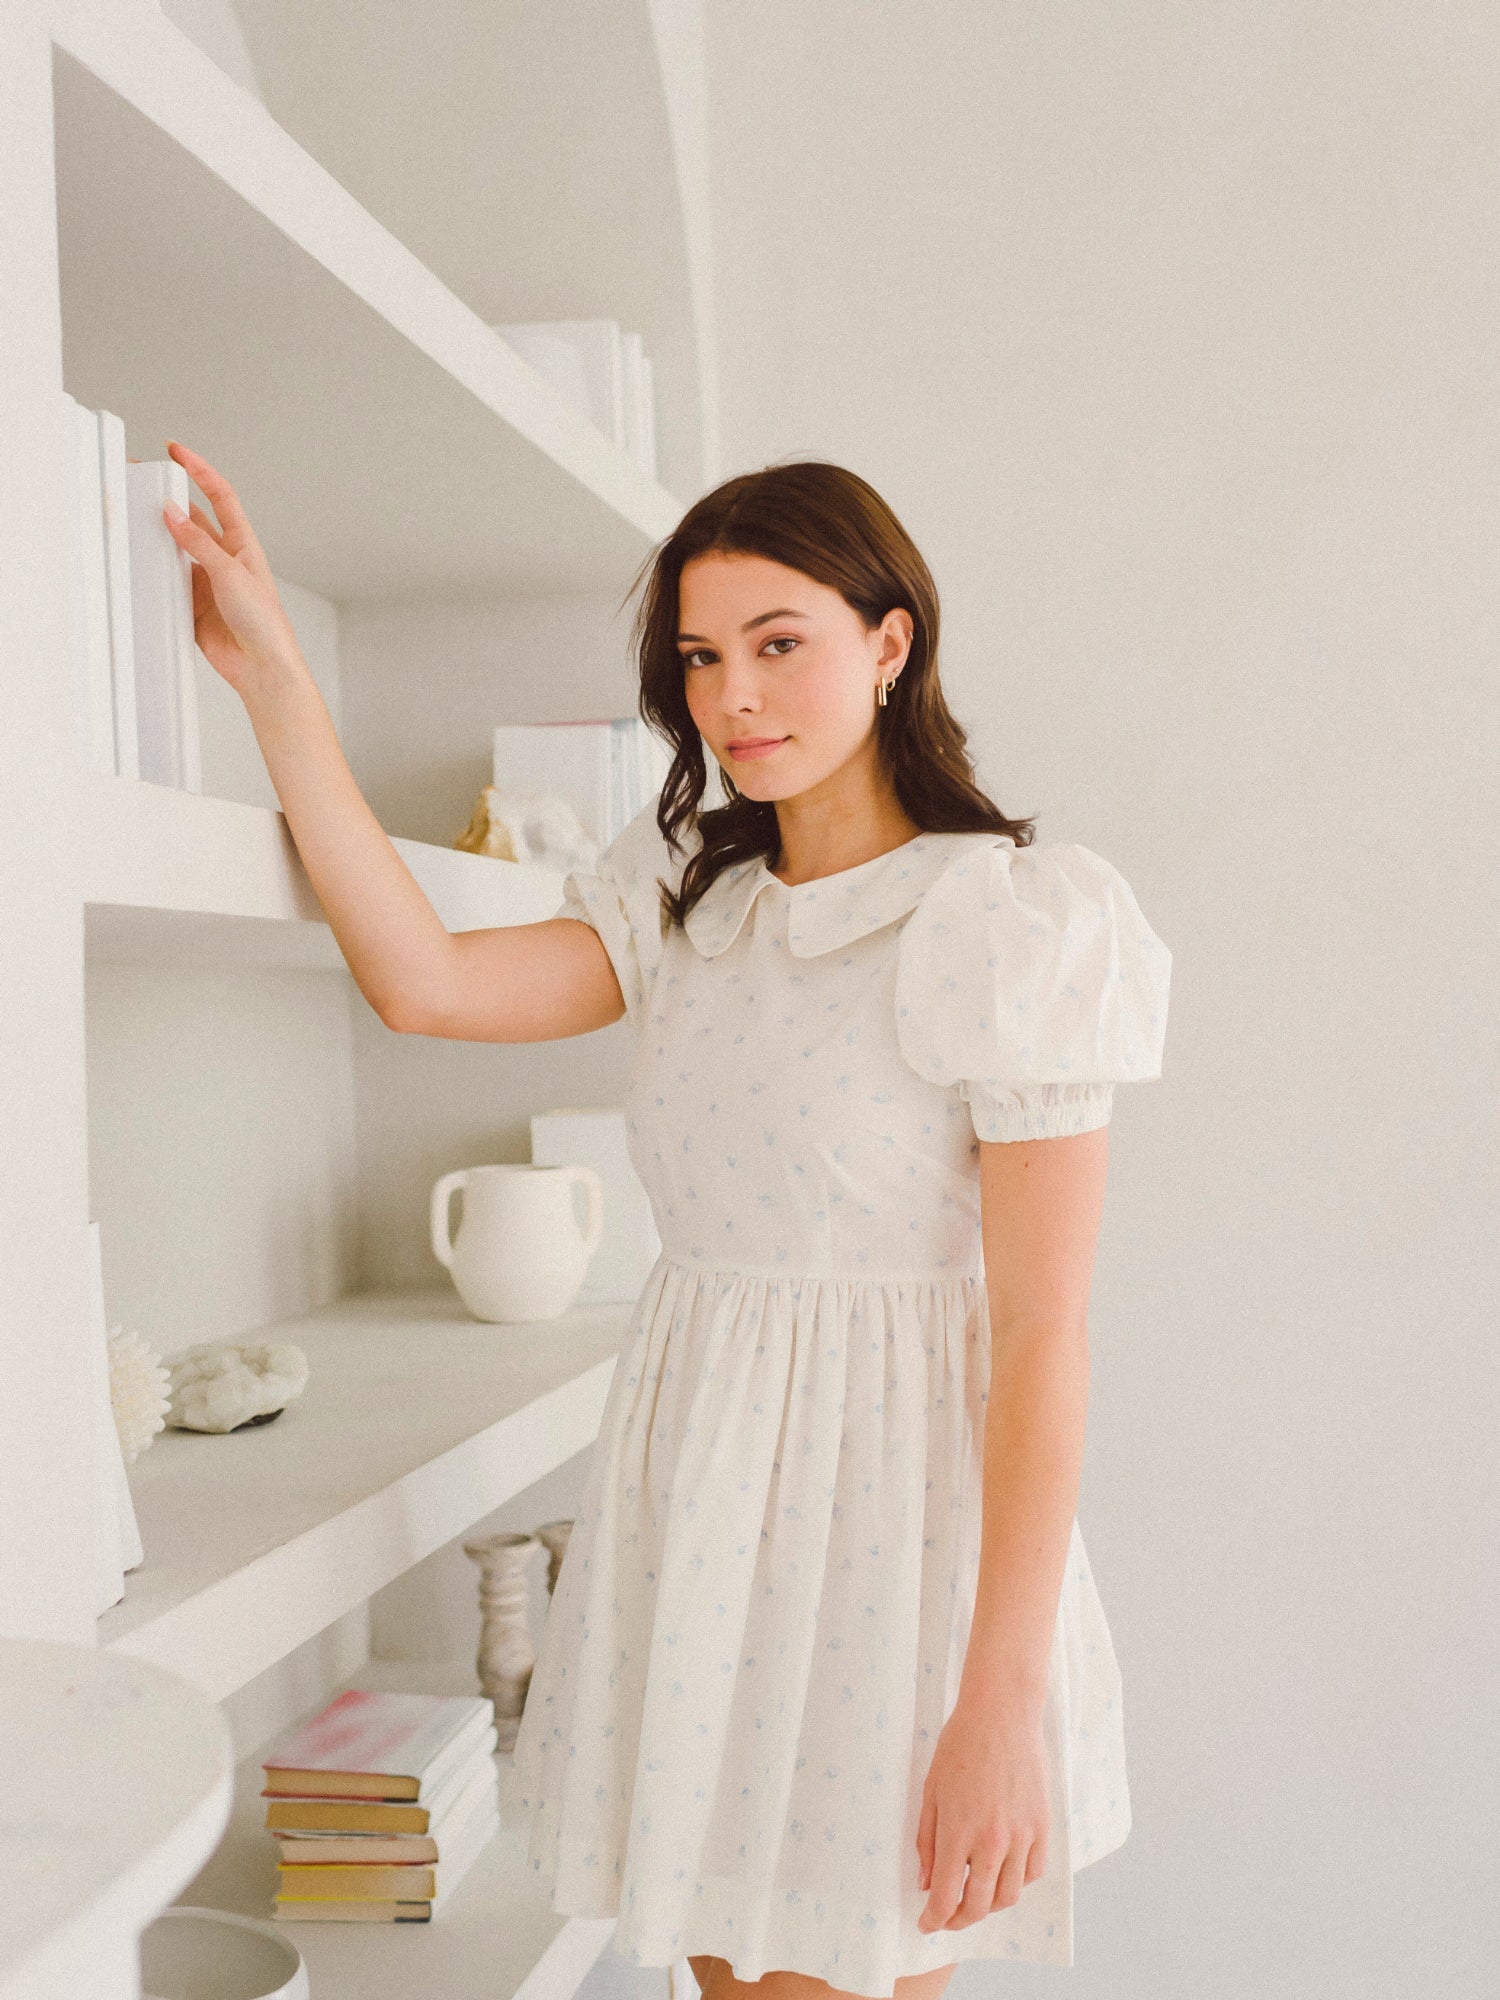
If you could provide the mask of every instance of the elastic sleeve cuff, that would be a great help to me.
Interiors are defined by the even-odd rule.
[[[987,1142],[1006,1142],[1072,1136],[1107,1125],[1112,1112],[1113,1082],[1066,1082],[1029,1085],[1018,1089],[997,1089],[975,1081],[959,1080],[958,1092],[968,1102],[977,1139]]]

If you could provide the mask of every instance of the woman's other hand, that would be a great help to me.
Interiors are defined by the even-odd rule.
[[[192,558],[192,590],[196,642],[213,667],[243,698],[258,690],[258,682],[294,664],[306,671],[291,623],[280,601],[267,560],[230,482],[204,458],[170,438],[166,448],[210,501],[219,519],[216,524],[195,501],[186,517],[168,503],[163,516],[177,544]]]
[[[917,1841],[922,1887],[930,1892],[917,1926],[924,1931],[964,1928],[997,1910],[1013,1907],[1025,1886],[1044,1873],[1049,1829],[1045,1751],[1040,1717],[1019,1707],[1013,1713],[1000,1706],[978,1715],[959,1704],[945,1721],[926,1775]]]

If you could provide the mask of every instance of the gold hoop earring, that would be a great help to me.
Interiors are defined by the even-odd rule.
[[[894,687],[897,678],[893,675],[888,682],[884,679],[878,684],[877,695],[878,704],[882,706],[887,705],[887,690]]]

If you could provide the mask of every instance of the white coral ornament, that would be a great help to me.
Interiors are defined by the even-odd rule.
[[[268,1423],[305,1389],[310,1369],[304,1352],[293,1343],[242,1345],[208,1342],[191,1346],[170,1359],[170,1423],[177,1428],[224,1434],[248,1425]]]
[[[111,1406],[123,1456],[132,1463],[164,1427],[170,1400],[170,1375],[153,1349],[135,1332],[119,1326],[110,1330],[108,1339]]]

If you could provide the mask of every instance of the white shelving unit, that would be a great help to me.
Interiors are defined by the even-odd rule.
[[[669,471],[686,488],[711,459],[712,405],[705,291],[697,0],[581,0],[568,19],[579,57],[557,76],[568,116],[539,121],[549,51],[528,46],[524,108],[473,85],[453,95],[476,241],[453,212],[428,229],[441,185],[382,175],[387,131],[401,132],[404,64],[357,68],[325,3],[257,9],[258,53],[284,41],[270,102],[227,76],[152,0],[20,0],[0,11],[1,403],[7,417],[0,584],[9,727],[0,734],[0,890],[7,926],[0,1219],[8,1396],[0,1401],[0,1689],[16,1722],[34,1647],[56,1663],[79,1645],[151,1725],[71,1734],[56,1763],[77,1796],[160,1755],[173,1703],[191,1753],[117,1838],[0,1937],[0,1995],[33,2000],[65,1964],[73,2000],[135,2000],[132,1936],[174,1895],[266,1916],[275,1852],[260,1823],[258,1760],[242,1753],[229,1820],[225,1715],[236,1694],[268,1688],[299,1648],[588,1448],[630,1323],[630,1306],[581,1308],[525,1329],[475,1323],[436,1271],[426,1292],[369,1283],[370,1234],[443,1168],[514,1142],[528,1110],[559,1102],[555,1048],[463,1050],[371,1026],[278,811],[216,795],[207,744],[203,797],[80,769],[70,708],[60,393],[122,416],[131,455],[160,458],[168,435],[199,449],[233,478],[276,572],[357,637],[330,711],[375,809],[403,776],[431,802],[415,831],[464,822],[468,756],[485,757],[497,712],[538,720],[534,688],[565,687],[570,714],[627,713],[635,690],[578,656],[596,606],[618,600],[685,504],[589,425],[490,329],[492,321],[606,312],[645,329],[665,368]],[[106,1199],[105,1250],[175,1223],[181,1238],[150,1236],[150,1299],[160,1324],[197,1323],[222,1267],[213,1332],[296,1339],[311,1361],[308,1391],[275,1422],[222,1439],[166,1431],[130,1470],[146,1555],[118,1605],[96,1621],[89,1493],[86,1224]],[[608,1939],[610,1922],[559,1917],[524,1864],[525,1826],[508,1810],[506,1826],[437,1924],[299,1930],[319,1995],[566,2000]],[[537,921],[558,909],[560,878],[399,836],[396,847],[450,930]],[[547,206],[576,164],[573,190],[616,186],[642,240],[597,217],[578,229]],[[454,619],[468,656],[393,657],[404,606]],[[429,49],[485,48],[492,18],[481,0],[438,0]],[[372,1659],[356,1682],[473,1690],[473,1669]],[[357,113],[295,90],[317,52]],[[249,1019],[269,1020],[249,1081],[231,1058]],[[293,1146],[283,1187],[240,1132]],[[495,176],[501,143],[535,146],[534,172]],[[550,631],[573,676],[535,672]],[[446,729],[410,728],[414,685]],[[308,1304],[269,1315],[244,1303],[276,1293]],[[189,1093],[155,1120],[152,1088]],[[607,1100],[595,1050],[588,1094]]]
[[[630,1315],[627,1306],[580,1307],[541,1325],[494,1326],[473,1321],[451,1291],[427,1296],[354,1297],[264,1330],[265,1339],[294,1340],[309,1358],[309,1387],[282,1418],[222,1440],[174,1430],[163,1433],[138,1463],[131,1486],[150,1564],[131,1578],[125,1599],[99,1622],[100,1643],[176,1671],[216,1698],[227,1696],[480,1518],[585,1447],[593,1438]]]
[[[284,816],[276,811],[88,772],[80,775],[81,841],[86,938],[90,954],[110,960],[341,969],[345,964],[300,861]],[[561,900],[562,877],[556,873],[397,837],[394,845],[451,932],[541,920],[555,912]]]
[[[84,404],[121,411],[136,456],[161,456],[163,436],[182,434],[214,462],[236,467],[236,483],[276,572],[334,599],[484,591],[531,594],[615,585],[674,524],[681,510],[521,359],[146,0],[56,0],[54,16],[58,234],[65,364],[71,391]]]

